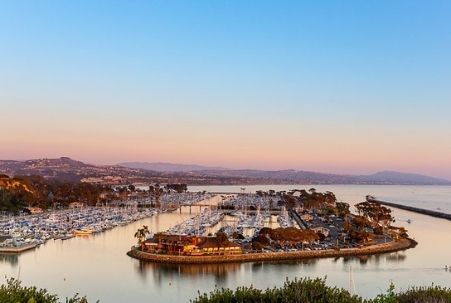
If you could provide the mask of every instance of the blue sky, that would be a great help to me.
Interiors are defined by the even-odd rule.
[[[186,162],[234,167],[277,168],[294,168],[349,173],[364,173],[384,169],[394,169],[451,177],[451,22],[451,2],[444,1],[0,1],[0,104],[3,108],[0,114],[2,128],[7,130],[0,137],[5,146],[0,152],[0,157],[21,159],[65,155],[95,163],[111,163],[130,160]]]

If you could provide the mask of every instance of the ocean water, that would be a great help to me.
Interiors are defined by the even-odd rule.
[[[319,191],[329,191],[334,192],[339,200],[352,204],[364,201],[367,194],[371,195],[381,200],[413,206],[421,208],[439,211],[447,213],[451,213],[451,186],[419,186],[397,185],[252,185],[248,186],[193,186],[189,187],[189,191],[200,191],[205,190],[213,192],[241,192],[244,187],[244,192],[253,193],[257,190],[267,190],[272,189],[278,191],[296,189],[309,189],[313,187]]]
[[[445,265],[451,266],[451,221],[395,209],[396,224],[407,228],[411,237],[418,241],[418,246],[405,251],[368,257],[325,259],[291,262],[273,263],[269,262],[208,265],[170,265],[149,263],[129,258],[126,253],[135,241],[133,234],[141,225],[146,224],[154,231],[162,231],[196,213],[195,207],[190,215],[188,207],[183,207],[180,212],[162,214],[86,238],[75,238],[65,241],[50,241],[35,250],[18,255],[0,255],[0,281],[4,281],[7,276],[21,279],[25,285],[36,285],[64,297],[79,293],[87,296],[90,301],[111,302],[188,302],[200,292],[208,292],[217,287],[235,287],[243,285],[252,285],[261,288],[281,286],[286,278],[303,277],[326,277],[327,284],[354,290],[363,297],[371,297],[386,290],[392,280],[398,289],[405,289],[413,285],[428,285],[433,284],[451,287],[451,271],[444,270]],[[450,212],[451,187],[431,186],[378,186],[333,185],[329,186],[315,186],[319,191],[328,190],[335,192],[338,199],[352,203],[363,201],[366,194],[390,201]],[[234,187],[190,187],[192,191],[205,190],[223,192],[240,192],[240,186]],[[271,188],[277,190],[303,188],[298,185],[288,186],[247,186],[245,191]]]

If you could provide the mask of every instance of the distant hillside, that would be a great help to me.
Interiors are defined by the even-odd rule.
[[[249,179],[251,183],[253,181],[267,184],[271,183],[284,184],[290,183],[301,184],[378,184],[382,185],[387,184],[414,185],[451,185],[451,181],[422,175],[388,171],[384,171],[369,175],[349,175],[331,174],[297,170],[279,170],[273,171],[261,170],[241,169],[237,170],[212,167],[207,167],[199,165],[192,165],[165,163],[131,162],[118,164],[125,167],[171,173],[178,172],[201,176],[206,178],[213,177],[232,178]]]
[[[188,172],[208,170],[225,170],[224,168],[218,167],[212,167],[190,164],[177,164],[161,162],[156,162],[152,163],[148,162],[126,162],[118,164],[120,166],[137,169],[142,169],[160,172]]]
[[[418,174],[404,173],[393,171],[383,171],[371,175],[365,176],[361,176],[362,180],[366,178],[371,181],[376,182],[390,182],[402,184],[419,184],[430,185],[449,184],[451,183],[449,180],[432,177]]]
[[[86,177],[119,176],[128,176],[145,175],[149,174],[142,170],[140,171],[128,168],[115,166],[99,166],[88,164],[66,157],[60,157],[62,158],[48,159],[35,159],[23,161],[0,160],[0,173],[12,176],[26,176],[35,175],[42,176],[46,178],[53,178],[65,181],[77,182]]]
[[[36,159],[23,161],[7,160],[0,160],[0,175],[3,174],[10,176],[41,176],[47,179],[54,179],[59,181],[72,182],[81,182],[115,185],[116,184],[128,184],[139,183],[143,184],[156,183],[181,183],[193,185],[218,185],[222,184],[226,185],[239,184],[257,184],[265,181],[248,178],[241,178],[210,176],[206,176],[190,172],[145,170],[140,168],[133,168],[115,165],[94,165],[85,163],[65,157],[53,159]],[[204,169],[206,167],[200,166],[193,166]]]
[[[364,184],[387,185],[393,184],[406,185],[451,185],[451,181],[422,175],[388,171],[380,172],[370,175],[344,175],[320,173],[307,171],[287,170],[274,171],[252,170],[227,170],[225,171],[202,171],[203,174],[212,176],[214,175],[226,177],[243,177],[273,180],[284,183],[313,184]]]
[[[278,170],[274,171],[242,169],[238,170],[226,169],[218,167],[209,167],[198,165],[192,165],[164,163],[130,162],[119,165],[105,165],[101,166],[88,164],[65,157],[54,159],[39,159],[23,161],[0,160],[0,174],[5,174],[11,176],[19,176],[36,175],[59,180],[76,182],[80,181],[92,183],[117,184],[144,183],[185,183],[191,185],[229,185],[252,184],[337,184],[412,185],[451,185],[451,181],[422,175],[388,171],[384,171],[369,175],[340,175],[298,170]]]

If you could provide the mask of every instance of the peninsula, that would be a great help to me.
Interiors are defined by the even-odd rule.
[[[150,235],[145,226],[137,231],[138,245],[132,247],[128,253],[130,257],[153,262],[202,264],[211,263],[292,260],[298,259],[366,255],[384,253],[402,250],[415,246],[416,242],[408,238],[407,229],[390,225],[394,220],[391,214],[391,209],[376,202],[365,201],[355,205],[356,213],[352,213],[349,204],[337,201],[335,195],[331,192],[321,193],[312,188],[308,190],[293,190],[288,192],[260,191],[254,194],[230,194],[220,196],[221,200],[216,206],[206,207],[198,214],[164,232]]]

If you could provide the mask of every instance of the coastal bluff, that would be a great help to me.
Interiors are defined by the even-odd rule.
[[[333,249],[307,251],[285,252],[257,253],[248,253],[228,255],[185,256],[181,255],[157,254],[140,251],[137,247],[133,247],[127,254],[130,257],[144,261],[159,263],[182,264],[201,264],[224,263],[252,262],[267,261],[279,261],[337,257],[358,256],[379,254],[393,252],[408,249],[414,247],[417,243],[413,240],[409,238],[402,238],[402,239],[385,243],[366,246],[358,248],[346,248],[337,250]]]

